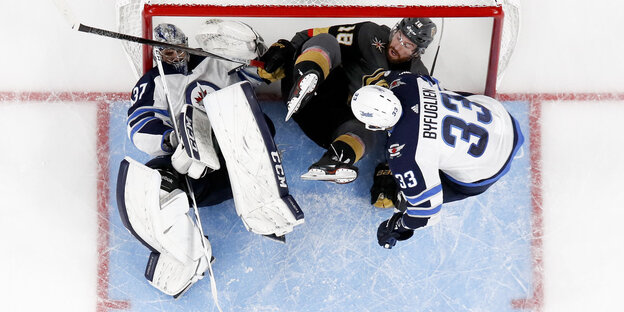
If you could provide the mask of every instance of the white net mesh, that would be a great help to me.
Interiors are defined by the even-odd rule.
[[[519,27],[519,5],[518,0],[503,0],[499,1],[493,0],[388,0],[381,4],[376,0],[361,0],[357,1],[339,0],[189,0],[185,1],[157,0],[117,0],[118,31],[122,33],[142,37],[142,11],[145,4],[157,5],[162,4],[189,5],[242,6],[300,6],[333,7],[349,6],[364,7],[391,7],[412,6],[435,7],[492,7],[502,5],[505,15],[500,48],[497,78],[499,82],[514,49]],[[129,58],[130,63],[139,78],[143,72],[143,61],[142,46],[136,43],[128,42],[122,42],[123,46]],[[290,35],[297,31],[304,29],[290,29]],[[371,10],[371,17],[375,17],[375,10]]]
[[[520,28],[520,7],[519,0],[505,0],[499,1],[502,5],[504,14],[505,14],[504,19],[503,30],[501,40],[501,46],[499,60],[499,65],[497,75],[497,87],[502,80],[503,74],[514,51]]]

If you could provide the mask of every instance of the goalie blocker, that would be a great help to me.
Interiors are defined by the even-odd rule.
[[[180,136],[180,140],[171,158],[172,166],[180,173],[185,174],[194,179],[198,179],[213,171],[218,170],[220,167],[218,156],[211,135],[212,131],[210,122],[205,112],[201,109],[185,103],[178,117],[178,132]]]

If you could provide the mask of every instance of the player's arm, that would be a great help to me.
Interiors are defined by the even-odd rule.
[[[370,66],[373,71],[378,65],[373,60],[373,56],[368,54],[375,48],[371,49],[371,43],[369,39],[373,31],[373,27],[378,27],[376,24],[369,22],[339,25],[328,28],[328,33],[335,37],[339,44],[342,57],[345,59],[351,59],[355,60],[364,59],[367,63],[371,62]],[[385,60],[385,56],[381,55],[384,58]]]
[[[397,197],[397,207],[403,214],[403,223],[405,227],[412,230],[427,226],[433,225],[437,220],[442,207],[443,199],[442,187],[438,171],[436,166],[432,164],[431,166],[416,166],[412,169],[408,170],[395,172],[394,176],[401,191]]]
[[[138,149],[153,156],[166,155],[171,154],[173,150],[171,141],[173,129],[170,123],[170,117],[166,107],[166,103],[162,103],[155,91],[154,77],[151,75],[146,75],[140,79],[132,90],[131,95],[131,106],[128,111],[127,128],[127,133],[129,138]]]
[[[291,42],[298,52],[301,52],[300,49],[306,41],[315,36],[322,34],[328,33],[335,37],[340,44],[350,46],[354,42],[354,37],[357,33],[356,29],[358,29],[361,23],[353,24],[337,25],[329,27],[315,28],[306,29],[299,32],[294,35],[290,42]]]
[[[396,205],[399,211],[393,214],[391,218],[383,222],[379,225],[377,234],[379,246],[389,249],[395,245],[397,241],[408,240],[413,234],[415,229],[417,229],[436,224],[439,220],[439,214],[442,204],[431,204],[437,201],[435,198],[425,199],[425,201],[414,205],[404,196],[403,192],[399,192]],[[438,192],[441,197],[441,186],[439,191],[435,188],[426,191],[434,193],[431,197],[437,197]],[[426,196],[429,194],[423,194]]]
[[[394,176],[400,189],[395,205],[398,211],[390,219],[383,222],[379,225],[377,234],[379,246],[389,249],[395,245],[397,241],[406,240],[412,236],[415,229],[433,225],[439,221],[439,214],[441,210],[443,201],[443,196],[441,182],[435,165],[421,167],[426,169],[422,169],[418,166],[408,167],[402,167],[400,162],[393,170]]]
[[[263,68],[258,68],[258,74],[261,78],[265,79],[268,83],[283,79],[285,76],[285,68],[287,63],[294,62],[295,56],[301,52],[301,48],[305,42],[315,35],[320,33],[327,32],[327,28],[313,28],[300,31],[295,34],[290,41],[285,39],[280,39],[271,45],[263,55],[258,58],[265,64]]]
[[[265,64],[264,68],[258,69],[258,75],[269,82],[271,82],[282,79],[285,75],[284,71],[287,63],[294,62],[296,55],[300,54],[303,46],[309,39],[320,34],[328,33],[334,36],[339,43],[342,51],[343,46],[350,47],[353,42],[353,39],[356,33],[357,23],[350,25],[339,25],[330,27],[305,29],[296,33],[290,41],[283,39],[279,40],[270,46],[268,50],[258,59]]]

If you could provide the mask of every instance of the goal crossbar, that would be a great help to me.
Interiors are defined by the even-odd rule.
[[[153,17],[199,17],[203,16],[226,17],[282,17],[305,18],[325,17],[330,18],[369,18],[373,15],[377,17],[394,17],[398,18],[411,17],[447,18],[451,17],[462,18],[479,18],[488,17],[493,19],[490,51],[484,95],[495,96],[500,52],[504,13],[501,5],[483,6],[418,6],[414,5],[394,6],[316,6],[294,5],[234,5],[230,6],[210,5],[156,4],[144,4],[142,15],[142,24],[143,38],[152,39]],[[144,73],[153,67],[152,49],[148,46],[143,46],[143,67]]]

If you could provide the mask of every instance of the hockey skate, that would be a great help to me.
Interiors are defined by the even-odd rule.
[[[300,71],[299,74],[301,75],[297,80],[295,85],[292,90],[288,100],[287,105],[288,111],[286,116],[285,121],[288,121],[294,113],[298,111],[314,94],[319,81],[319,73],[314,70],[308,70],[305,74]]]
[[[328,181],[340,184],[345,184],[353,181],[357,178],[358,172],[358,168],[348,163],[341,161],[341,157],[340,157],[329,151],[323,155],[321,159],[309,167],[308,172],[300,176],[302,179],[307,180]]]

